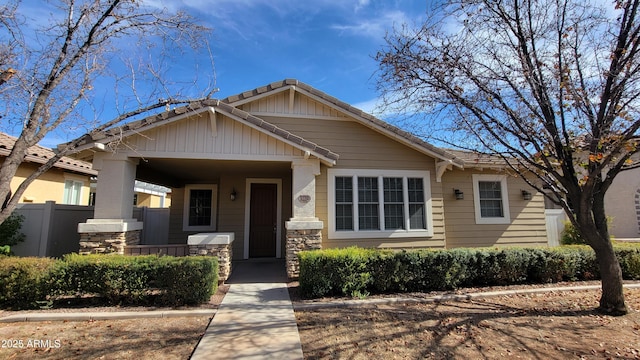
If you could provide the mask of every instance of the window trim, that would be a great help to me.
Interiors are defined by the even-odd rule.
[[[215,231],[216,229],[217,210],[218,204],[217,197],[218,199],[218,184],[190,184],[185,186],[183,209],[183,231]],[[190,192],[193,190],[212,190],[211,209],[211,225],[201,226],[189,226],[189,216],[190,196]]]
[[[433,227],[432,204],[430,180],[430,172],[417,170],[384,170],[362,169],[329,169],[327,173],[328,181],[327,191],[328,205],[328,237],[331,239],[366,239],[423,237],[433,237]],[[359,203],[353,202],[354,212],[354,230],[336,230],[336,209],[335,211],[336,200],[335,193],[336,177],[352,177],[354,185],[353,189],[354,197],[356,197],[358,192],[357,183],[357,177],[376,177],[381,178],[388,177],[403,178],[403,195],[404,199],[403,203],[405,208],[404,216],[404,220],[407,225],[410,221],[409,212],[406,210],[409,205],[408,198],[408,189],[407,184],[408,178],[423,178],[424,203],[425,209],[424,213],[426,229],[368,230],[357,230],[357,226],[358,219],[356,209]],[[379,180],[378,183],[380,201],[378,210],[380,215],[379,220],[380,227],[384,227],[384,220],[383,181]]]
[[[79,180],[70,178],[66,178],[64,181],[63,196],[63,204],[70,205],[81,205],[83,198],[83,189],[85,185],[84,181]],[[74,194],[74,188],[79,185],[79,188],[77,192],[77,202],[68,201],[70,197]],[[71,188],[68,188],[67,185],[69,183],[71,184]]]
[[[507,175],[472,174],[473,184],[473,191],[475,215],[476,224],[511,224],[510,215],[510,211],[508,198]],[[503,209],[503,217],[482,217],[481,215],[479,187],[479,182],[486,181],[500,182],[501,186],[501,197]]]

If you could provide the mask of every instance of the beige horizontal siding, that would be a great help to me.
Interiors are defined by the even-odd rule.
[[[428,170],[434,169],[434,159],[406,146],[356,122],[347,121],[281,118],[269,117],[269,121],[308,140],[321,145],[341,155],[335,168],[370,169]]]
[[[495,174],[490,171],[479,172],[471,170],[455,170],[444,173],[442,185],[444,192],[444,205],[446,222],[447,248],[462,247],[524,246],[547,246],[543,195],[536,192],[525,183],[521,178],[507,177],[507,187],[511,224],[476,224],[472,176],[474,173],[481,174]],[[524,188],[534,194],[532,200],[523,200],[521,192]],[[464,200],[455,200],[454,189],[459,189],[464,192]]]
[[[340,248],[354,246],[366,248],[391,249],[409,249],[432,248],[445,248],[444,239],[424,238],[403,238],[399,239],[330,239],[323,240],[323,248]]]

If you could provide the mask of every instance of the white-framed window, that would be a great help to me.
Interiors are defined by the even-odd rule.
[[[80,205],[82,197],[82,188],[84,184],[82,181],[72,180],[65,180],[64,186],[63,199],[63,204],[74,205]]]
[[[475,174],[472,177],[473,181],[474,201],[476,224],[510,224],[510,215],[508,198],[507,181],[506,175],[497,175]]]
[[[430,183],[430,173],[426,171],[366,170],[342,169],[328,169],[328,215],[329,237],[335,239],[368,238],[419,237],[433,237]]]
[[[188,231],[201,231],[205,230],[216,231],[217,205],[217,185],[213,184],[199,184],[197,185],[189,185],[185,186],[183,217],[183,230]]]

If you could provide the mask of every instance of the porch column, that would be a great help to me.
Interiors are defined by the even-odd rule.
[[[136,168],[139,160],[118,154],[106,153],[97,153],[94,157],[93,168],[99,171],[96,190],[96,201],[93,219],[88,219],[86,223],[77,224],[80,235],[80,254],[99,253],[116,253],[123,254],[125,246],[138,244],[140,240],[140,234],[143,224],[132,217]]]
[[[293,216],[285,225],[287,230],[286,241],[286,253],[287,273],[288,277],[294,279],[299,276],[299,264],[297,256],[301,250],[321,249],[323,222],[318,219],[315,214],[316,190],[315,181],[315,177],[320,174],[320,164],[318,159],[299,159],[292,162],[293,176],[292,182]]]

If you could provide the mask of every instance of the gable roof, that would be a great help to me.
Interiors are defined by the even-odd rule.
[[[77,151],[82,151],[97,145],[104,145],[114,140],[131,135],[159,126],[180,120],[184,118],[209,111],[220,113],[259,130],[285,142],[301,150],[312,154],[328,164],[335,164],[340,155],[330,150],[291,132],[283,129],[259,117],[238,108],[241,105],[288,90],[296,91],[336,110],[361,124],[427,155],[431,156],[445,164],[452,165],[464,169],[465,159],[460,157],[455,153],[435,146],[406,131],[392,125],[296,79],[285,79],[219,100],[215,99],[209,99],[196,102],[106,130],[92,137],[88,135],[79,145]]]
[[[281,128],[247,112],[215,99],[208,99],[193,103],[135,121],[105,131],[92,137],[88,136],[79,144],[78,151],[82,151],[96,143],[106,144],[115,139],[135,134],[161,125],[165,125],[182,119],[191,116],[204,113],[212,109],[213,113],[219,113],[234,119],[295,147],[303,151],[312,154],[327,163],[334,164],[340,156],[330,150]]]
[[[82,174],[94,176],[98,174],[98,171],[92,169],[92,164],[84,161],[75,159],[68,157],[63,157],[55,163],[54,167]],[[24,161],[35,163],[44,164],[56,154],[50,149],[38,145],[34,145],[28,149],[28,153]],[[4,133],[0,132],[0,156],[5,157],[9,155],[17,139],[17,138]]]
[[[394,126],[344,102],[317,89],[303,82],[293,79],[285,79],[264,86],[222,99],[221,102],[229,104],[235,107],[271,95],[275,93],[292,89],[308,96],[335,109],[352,117],[362,124],[397,140],[417,150],[441,160],[446,161],[453,165],[460,167],[464,167],[464,160],[459,158],[454,154],[444,149],[435,146],[406,131]]]

